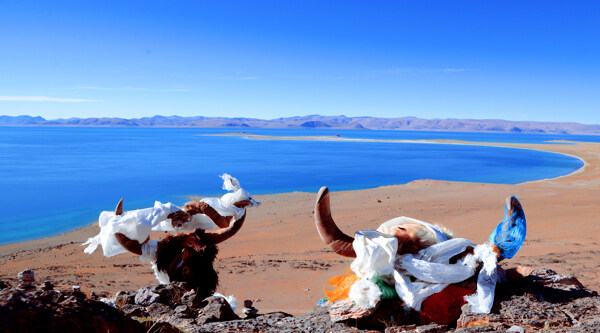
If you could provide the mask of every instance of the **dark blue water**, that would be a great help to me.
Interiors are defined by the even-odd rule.
[[[8,243],[54,235],[87,225],[96,220],[101,210],[112,210],[120,198],[125,198],[125,210],[152,206],[155,200],[184,204],[187,195],[219,196],[223,194],[219,174],[229,173],[238,178],[245,189],[255,194],[301,191],[316,192],[320,186],[327,185],[334,191],[369,188],[385,185],[406,183],[418,179],[425,179],[512,184],[567,174],[583,166],[580,160],[560,154],[519,149],[455,145],[365,142],[270,141],[248,140],[238,137],[196,135],[200,134],[232,132],[230,129],[102,128],[21,127],[0,127],[0,199],[4,208],[0,213],[0,244]],[[552,136],[516,134],[374,131],[308,130],[252,130],[246,132],[270,135],[338,135],[353,138],[396,139],[453,139],[498,142],[540,142],[565,139],[593,141],[599,137]]]

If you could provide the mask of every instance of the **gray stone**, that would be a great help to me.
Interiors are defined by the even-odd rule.
[[[160,302],[171,306],[175,306],[182,303],[181,299],[183,295],[190,291],[189,286],[184,282],[175,282],[168,284],[161,284],[153,285],[147,288],[155,293],[160,295]]]
[[[239,319],[239,317],[232,310],[228,302],[224,298],[212,296],[207,298],[203,301],[201,306],[204,305],[198,314],[197,322],[201,325],[207,323],[221,321],[225,321]]]
[[[35,281],[35,275],[33,270],[29,269],[26,270],[19,273],[18,273],[17,277],[21,282],[25,281],[26,282],[31,282]]]
[[[134,301],[135,304],[145,306],[149,306],[160,301],[160,295],[157,293],[147,288],[143,288],[139,290],[138,291],[135,296]]]
[[[174,311],[177,316],[184,318],[190,317],[192,313],[191,309],[186,305],[180,305],[175,308]]]
[[[168,321],[169,318],[175,314],[174,310],[172,309],[168,306],[164,304],[158,303],[154,303],[146,307],[146,310],[153,319],[158,320]]]
[[[129,317],[145,317],[149,316],[149,314],[144,307],[140,306],[141,305],[129,304],[125,304],[124,306],[119,309],[123,312],[123,313]]]
[[[414,325],[406,325],[394,327],[390,327],[385,329],[385,333],[398,333],[402,332],[421,333],[439,333],[446,332],[450,329],[445,325],[439,325],[435,323],[420,326]]]
[[[183,294],[180,301],[182,305],[183,304],[186,305],[191,308],[195,308],[199,307],[202,301],[202,299],[197,295],[195,291],[192,290]]]
[[[562,327],[570,324],[569,317],[559,309],[558,305],[546,302],[539,302],[535,299],[525,296],[515,296],[509,300],[504,301],[499,304],[497,309],[493,309],[491,313],[487,314],[475,313],[471,311],[471,307],[468,303],[462,306],[462,313],[458,321],[457,327],[460,328],[483,325],[490,325],[493,323],[504,323],[510,325],[524,325],[540,329],[546,327]]]

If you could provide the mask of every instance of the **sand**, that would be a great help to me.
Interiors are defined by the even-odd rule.
[[[361,229],[374,228],[392,217],[405,216],[445,225],[454,231],[457,236],[467,238],[477,243],[484,242],[504,214],[504,198],[515,193],[523,204],[528,224],[528,234],[522,250],[504,265],[525,265],[551,268],[561,273],[574,275],[589,288],[600,291],[600,143],[580,143],[571,145],[471,143],[445,140],[441,143],[489,145],[546,150],[572,155],[585,160],[585,166],[573,174],[553,179],[509,185],[420,180],[403,185],[394,185],[364,190],[332,193],[332,213],[340,228],[349,234]],[[316,231],[313,218],[315,194],[319,189],[315,188],[313,193],[298,192],[256,196],[264,205],[249,210],[245,225],[235,237],[221,244],[216,266],[220,279],[219,293],[232,294],[240,301],[251,299],[262,313],[279,310],[294,314],[306,314],[323,295],[323,284],[329,277],[344,273],[351,260],[336,255],[323,244]],[[79,245],[98,232],[98,226],[94,225],[51,238],[0,246],[0,280],[16,285],[16,273],[28,268],[34,269],[38,283],[48,279],[61,289],[79,285],[86,292],[92,291],[113,295],[120,290],[134,290],[156,282],[149,264],[140,262],[136,255],[126,254],[106,259],[99,250],[88,256]],[[162,234],[155,234],[152,238],[161,238]]]

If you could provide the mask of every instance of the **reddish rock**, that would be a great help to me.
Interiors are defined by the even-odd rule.
[[[144,332],[148,331],[139,322],[127,317],[120,311],[102,302],[82,298],[70,297],[61,301],[64,297],[48,293],[45,298],[42,292],[33,293],[12,289],[5,289],[0,291],[0,332],[84,332],[88,333],[95,332]],[[60,303],[53,301],[57,299]]]

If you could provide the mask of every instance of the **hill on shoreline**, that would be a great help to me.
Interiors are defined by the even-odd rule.
[[[190,117],[156,115],[152,117],[147,117],[127,119],[123,118],[75,118],[47,120],[39,116],[35,117],[25,115],[13,117],[0,115],[0,126],[52,126],[127,127],[187,127],[210,128],[270,128],[284,129],[288,128],[303,129],[346,129],[438,131],[473,132],[537,133],[542,134],[571,134],[600,135],[600,125],[594,125],[566,122],[551,122],[515,121],[492,119],[425,119],[413,117],[387,118],[365,117],[327,116],[313,115],[278,118],[274,119],[211,117],[198,116]]]

